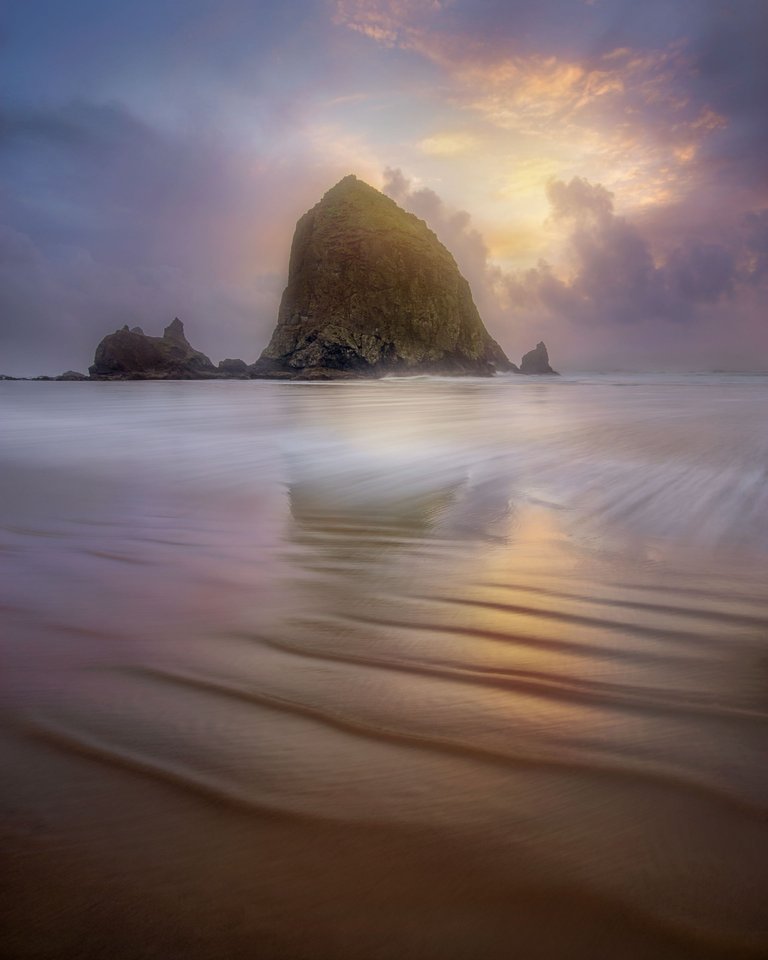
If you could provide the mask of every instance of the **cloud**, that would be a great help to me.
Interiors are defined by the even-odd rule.
[[[435,17],[451,6],[451,0],[335,0],[335,22],[386,46],[415,47],[420,47],[423,31],[433,22]]]
[[[443,157],[452,157],[468,153],[474,150],[477,145],[477,138],[467,133],[447,133],[435,134],[419,141],[418,148],[424,153],[430,156]]]
[[[666,202],[694,189],[699,173],[695,161],[705,142],[727,122],[706,104],[683,93],[692,68],[683,51],[674,47],[654,52],[620,50],[604,56],[569,59],[537,54],[504,58],[498,61],[465,61],[452,70],[457,101],[506,133],[541,144],[540,149],[561,158],[561,167],[577,165],[621,188],[624,203],[638,206]]]
[[[752,186],[768,187],[768,169],[761,159],[768,151],[768,60],[763,39],[768,33],[768,6],[761,0],[744,0],[738,4],[717,0],[703,6],[693,0],[682,0],[677,5],[651,0],[641,6],[613,3],[584,6],[566,0],[543,0],[535,5],[516,0],[491,0],[481,5],[464,0],[436,6],[400,0],[341,0],[336,21],[379,42],[419,54],[441,71],[440,98],[494,128],[518,149],[536,144],[538,154],[547,153],[557,161],[561,179],[580,173],[620,191],[624,208],[669,204],[697,194],[704,184],[723,197],[741,196],[739,206],[748,207],[744,195]],[[363,28],[378,23],[386,36],[385,42]]]
[[[567,227],[564,256],[567,273],[557,277],[550,265],[543,263],[536,267],[507,277],[507,287],[513,308],[537,308],[562,315],[571,321],[587,323],[627,323],[651,320],[679,322],[695,319],[697,306],[720,303],[732,297],[740,277],[737,262],[740,253],[722,245],[690,239],[674,248],[662,263],[657,263],[650,243],[633,223],[615,213],[612,194],[601,185],[577,177],[568,182],[553,180],[546,187],[553,220]]]
[[[747,256],[745,271],[748,280],[753,283],[760,283],[768,280],[768,209],[760,211],[748,213],[743,220],[746,237],[745,241]]]
[[[695,70],[695,88],[717,112],[728,118],[728,129],[710,145],[707,159],[718,166],[719,175],[727,174],[747,185],[759,185],[764,191],[768,184],[768,169],[764,161],[768,146],[768,116],[764,107],[768,99],[768,59],[765,52],[765,39],[768,34],[768,6],[761,0],[742,0],[737,4],[722,1],[707,5],[692,22],[693,35],[689,45],[691,60]]]
[[[126,145],[137,137],[144,140],[152,137],[151,129],[116,103],[94,103],[82,100],[75,100],[54,108],[37,105],[25,105],[5,106],[0,109],[0,151],[18,145],[42,144],[67,149],[85,149],[89,152],[107,150]]]
[[[734,252],[721,245],[707,244],[692,240],[685,245],[674,250],[666,264],[663,272],[669,292],[674,300],[700,304],[719,303],[722,299],[732,297],[738,274]]]
[[[274,325],[286,270],[294,220],[326,189],[336,172],[316,160],[308,171],[302,156],[295,162],[255,151],[251,144],[232,143],[207,126],[173,131],[157,129],[118,103],[102,104],[79,100],[56,104],[16,105],[0,117],[0,177],[9,186],[0,191],[3,213],[0,223],[0,357],[0,373],[56,373],[67,367],[86,367],[100,338],[125,322],[158,331],[176,314],[187,322],[191,342],[217,360],[226,353],[253,361],[265,344]]]
[[[579,177],[575,177],[567,184],[552,178],[547,185],[547,194],[553,217],[560,220],[572,219],[582,222],[588,217],[603,221],[613,216],[613,194],[600,184],[593,184]]]
[[[398,203],[424,219],[453,254],[468,280],[484,321],[514,359],[540,338],[546,339],[564,365],[591,367],[616,364],[675,363],[681,366],[708,365],[717,351],[728,352],[722,363],[757,365],[766,338],[760,303],[750,292],[768,272],[768,211],[748,215],[738,232],[726,234],[721,244],[690,236],[665,251],[658,250],[637,224],[615,212],[614,195],[603,186],[575,176],[570,181],[550,180],[546,189],[552,227],[563,238],[555,265],[544,260],[526,270],[506,271],[492,261],[484,239],[466,211],[454,211],[433,189],[416,186],[401,170],[388,168],[384,173],[384,190]],[[736,346],[724,347],[732,333]]]

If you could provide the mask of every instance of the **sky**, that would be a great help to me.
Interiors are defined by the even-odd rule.
[[[86,369],[101,337],[128,322],[158,336],[175,315],[183,319],[190,342],[213,358],[257,359],[275,324],[295,222],[338,180],[352,172],[425,220],[455,256],[488,328],[513,360],[544,338],[554,365],[563,370],[768,369],[768,2],[764,0],[241,0],[5,0],[0,11],[0,374],[34,375]]]

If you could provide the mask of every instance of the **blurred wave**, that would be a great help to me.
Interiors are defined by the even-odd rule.
[[[765,909],[768,692],[768,378],[709,375],[681,376],[390,380],[373,383],[0,383],[0,575],[4,787],[2,826],[10,893],[0,944],[8,957],[464,958],[468,957],[759,957],[768,949]]]

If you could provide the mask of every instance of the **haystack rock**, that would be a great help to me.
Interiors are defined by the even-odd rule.
[[[165,329],[162,337],[153,337],[145,335],[139,326],[129,330],[127,325],[102,340],[96,349],[95,360],[89,371],[92,377],[119,379],[207,379],[220,373],[208,357],[192,348],[185,336],[183,323],[176,317]]]
[[[549,363],[548,351],[543,341],[537,344],[536,348],[525,354],[522,359],[520,368],[520,372],[524,374],[539,374],[558,375],[556,371],[552,369]]]
[[[302,378],[333,378],[425,373],[483,375],[516,368],[485,329],[467,284],[454,259],[425,223],[370,186],[351,175],[344,178],[298,221],[291,249],[288,284],[283,294],[276,327],[268,346],[250,370],[253,377]]]

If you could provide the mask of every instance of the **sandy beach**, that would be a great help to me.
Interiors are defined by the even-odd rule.
[[[605,376],[556,378],[422,379],[351,383],[0,383],[0,586],[4,869],[0,953],[7,958],[346,960],[485,958],[757,959],[768,950],[764,894],[768,632],[768,378],[755,376]]]

